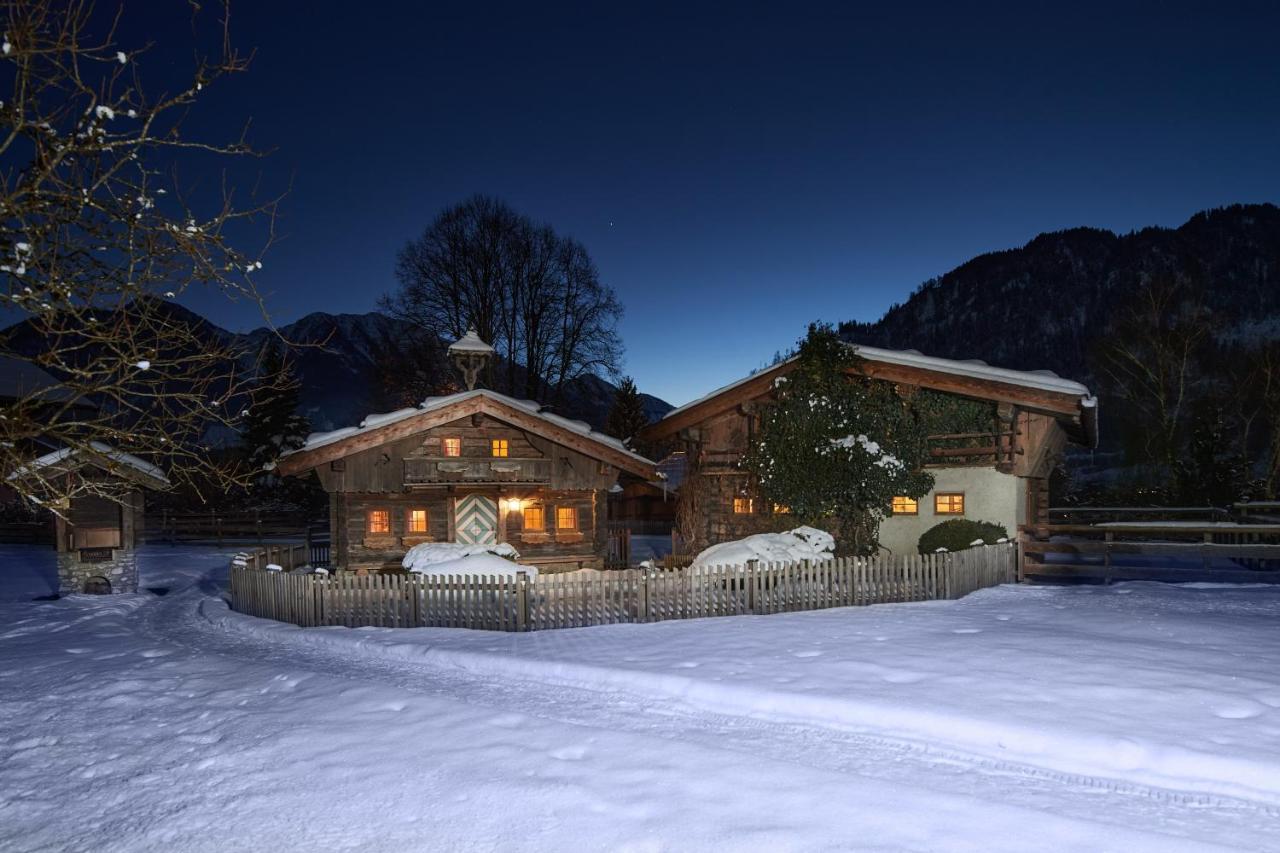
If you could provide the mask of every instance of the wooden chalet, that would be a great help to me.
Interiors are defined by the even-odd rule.
[[[520,562],[552,570],[601,567],[607,550],[606,496],[621,478],[655,479],[654,463],[626,448],[620,441],[591,430],[587,424],[557,416],[537,405],[484,389],[428,399],[418,407],[367,417],[360,426],[310,436],[305,446],[282,457],[279,472],[294,476],[313,470],[330,496],[331,560],[336,568],[361,571],[398,567],[407,549],[421,542],[511,543],[520,554]]]
[[[915,352],[857,346],[862,374],[892,383],[906,396],[919,387],[992,404],[991,428],[981,432],[953,432],[930,437],[930,470],[936,480],[934,491],[919,500],[895,499],[893,515],[881,525],[881,544],[896,553],[914,552],[920,534],[940,521],[960,517],[1003,524],[1012,535],[1020,524],[1048,523],[1048,476],[1069,443],[1091,447],[1097,444],[1097,403],[1085,386],[1044,371],[1018,371],[989,366],[981,362],[934,358]],[[690,461],[681,497],[700,494],[700,528],[685,532],[692,550],[786,524],[761,502],[749,477],[737,467],[757,425],[762,408],[770,404],[777,381],[795,367],[794,357],[673,410],[639,434],[642,446],[684,451]],[[693,480],[701,481],[696,490],[689,488]]]

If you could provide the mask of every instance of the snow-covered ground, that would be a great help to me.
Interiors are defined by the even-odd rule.
[[[48,593],[40,548],[0,553],[0,850],[828,849],[935,850],[1115,850],[1280,849],[1280,589],[1129,585],[1100,588],[999,588],[963,600],[511,635],[438,629],[294,629],[231,613],[219,597],[230,551],[156,548],[143,552],[144,584],[170,593],[15,602],[25,583],[36,596]]]

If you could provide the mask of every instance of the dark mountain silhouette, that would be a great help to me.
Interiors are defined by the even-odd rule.
[[[896,349],[916,349],[931,355],[986,361],[996,365],[1021,369],[1047,369],[1091,384],[1098,381],[1089,359],[1094,343],[1108,331],[1109,314],[1150,277],[1164,275],[1201,286],[1223,337],[1242,345],[1280,337],[1280,208],[1270,204],[1232,206],[1199,213],[1177,229],[1153,227],[1123,235],[1092,228],[1078,228],[1039,235],[1021,248],[984,254],[919,287],[904,303],[894,306],[876,323],[843,323],[839,329],[845,340]]]
[[[168,300],[151,303],[169,322],[189,326],[198,340],[239,345],[245,352],[245,366],[249,368],[264,345],[274,338],[300,344],[292,354],[302,386],[300,405],[315,431],[323,431],[356,424],[366,415],[377,410],[368,386],[377,351],[412,335],[412,329],[404,322],[376,312],[364,314],[343,314],[313,313],[278,329],[279,335],[264,327],[240,335],[214,325],[200,315]],[[569,384],[560,413],[589,422],[598,429],[603,427],[616,387],[598,376],[586,376]],[[5,349],[28,356],[38,355],[47,344],[32,326],[24,320],[0,332]],[[642,395],[647,413],[656,420],[672,408],[671,404],[650,395]],[[12,361],[15,370],[24,363],[7,359],[0,362],[0,368]]]

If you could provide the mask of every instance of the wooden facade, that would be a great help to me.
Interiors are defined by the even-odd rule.
[[[336,441],[313,443],[281,459],[280,470],[287,474],[314,470],[329,496],[333,564],[340,569],[367,571],[398,567],[408,548],[423,542],[508,542],[517,549],[521,562],[547,569],[601,567],[607,547],[606,495],[621,477],[653,477],[652,463],[578,424],[543,415],[529,405],[486,391],[469,391],[383,425],[363,428]]]
[[[943,360],[903,354],[905,361],[919,360],[921,365],[903,364],[867,359],[859,370],[862,374],[893,383],[904,397],[921,388],[992,403],[992,426],[988,432],[944,434],[930,437],[930,468],[991,468],[1019,479],[1025,505],[1008,507],[1007,519],[1034,524],[1047,521],[1047,483],[1050,474],[1069,442],[1096,444],[1096,411],[1086,391],[1057,390],[1037,374],[1025,374],[1028,385],[1019,385],[1016,371],[993,371],[993,377],[949,373]],[[790,359],[677,410],[640,432],[642,445],[686,452],[690,469],[681,489],[681,531],[693,550],[759,532],[793,527],[784,509],[764,505],[750,476],[737,466],[760,421],[761,412],[772,402],[777,380],[795,367]]]

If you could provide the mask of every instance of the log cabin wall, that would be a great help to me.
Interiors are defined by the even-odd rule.
[[[498,541],[508,541],[519,551],[522,561],[537,565],[572,567],[602,565],[608,536],[605,514],[607,490],[617,482],[619,471],[616,467],[488,416],[468,416],[423,432],[352,454],[315,469],[329,496],[333,559],[338,567],[357,570],[398,567],[407,549],[422,541],[452,541],[455,499],[470,494],[483,494],[499,506]],[[425,534],[408,531],[409,510],[426,509],[429,529]],[[543,509],[543,529],[525,530],[523,506]],[[370,512],[387,510],[389,531],[370,532]],[[558,528],[558,508],[573,509],[573,529]],[[460,446],[458,455],[446,455],[445,439],[458,439]],[[506,456],[493,456],[493,440],[505,441]],[[508,500],[519,499],[523,508],[509,512]]]

